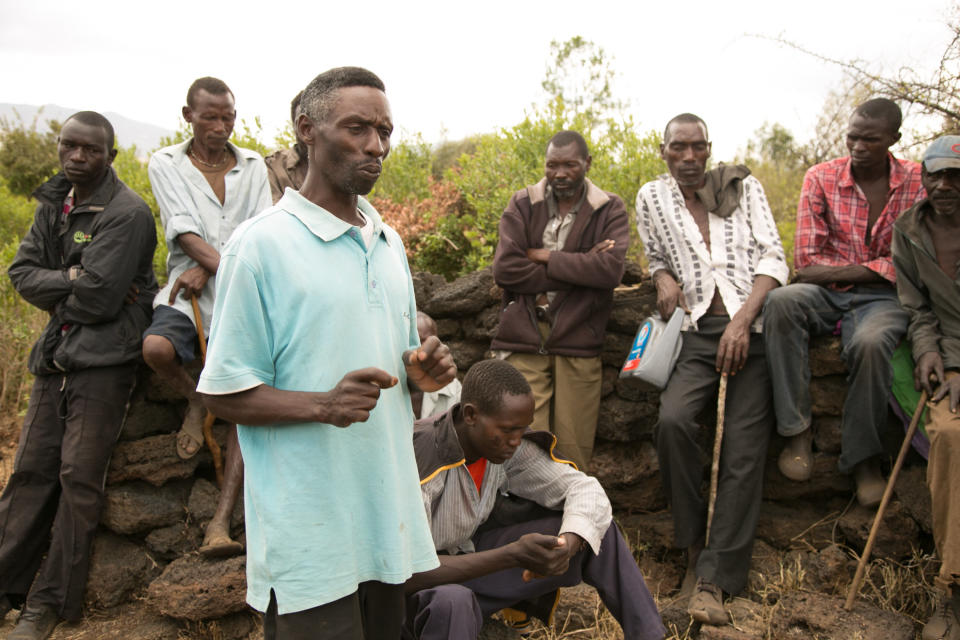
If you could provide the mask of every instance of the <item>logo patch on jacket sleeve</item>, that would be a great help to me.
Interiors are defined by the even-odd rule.
[[[73,237],[74,243],[86,243],[92,240],[92,234],[87,234],[82,231],[76,231]]]

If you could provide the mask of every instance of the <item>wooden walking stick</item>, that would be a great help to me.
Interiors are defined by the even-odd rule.
[[[903,442],[887,483],[860,560],[844,606],[844,610],[851,610],[864,577],[866,566],[878,533],[878,529],[889,501],[892,495],[895,483],[917,428],[928,398],[927,390],[923,390],[904,438]]]
[[[214,422],[216,418],[214,414],[208,410],[205,417],[202,429],[204,439],[211,453],[213,459],[216,479],[218,487],[222,489],[223,485],[223,464],[221,450],[213,435],[212,428]],[[198,340],[200,345],[201,361],[205,366],[206,350],[206,341],[204,336],[203,321],[196,295],[191,295],[191,300],[198,336]]]
[[[718,488],[719,466],[724,428],[725,405],[728,377],[728,373],[723,373],[720,379],[718,393],[716,435],[713,449],[708,506],[708,515],[704,546],[709,546],[710,535]]]

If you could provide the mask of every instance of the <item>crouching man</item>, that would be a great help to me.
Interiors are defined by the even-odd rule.
[[[425,508],[441,567],[415,575],[407,582],[408,602],[404,639],[476,639],[485,617],[507,607],[533,613],[548,623],[560,588],[586,582],[597,589],[603,602],[621,625],[626,639],[663,639],[665,631],[644,579],[617,527],[611,525],[611,505],[598,481],[584,474],[554,451],[555,439],[550,432],[529,430],[534,414],[534,398],[529,385],[520,372],[504,360],[486,360],[471,367],[463,382],[461,401],[444,414],[416,422],[414,442]]]

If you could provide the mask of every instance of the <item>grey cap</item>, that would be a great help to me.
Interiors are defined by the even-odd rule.
[[[923,164],[926,170],[931,173],[950,168],[955,168],[960,169],[960,136],[956,135],[946,135],[938,138],[928,147],[923,157]]]

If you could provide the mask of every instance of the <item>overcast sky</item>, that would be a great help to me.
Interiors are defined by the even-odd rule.
[[[46,104],[113,112],[171,129],[176,127],[187,87],[196,76],[217,75],[234,89],[239,117],[261,117],[269,133],[285,124],[291,98],[316,74],[332,66],[361,65],[383,77],[399,134],[419,132],[430,142],[487,132],[518,123],[530,105],[543,100],[541,85],[552,41],[581,35],[606,49],[618,74],[615,95],[630,102],[632,115],[643,130],[658,129],[674,114],[690,110],[708,121],[716,159],[729,159],[765,121],[783,123],[802,140],[809,136],[828,91],[842,80],[840,70],[796,51],[749,34],[778,35],[834,58],[868,60],[879,71],[907,65],[928,72],[934,69],[949,39],[946,23],[952,4],[946,0],[847,2],[843,0],[688,2],[501,2],[294,1],[185,2],[2,0],[0,7],[0,102]]]

